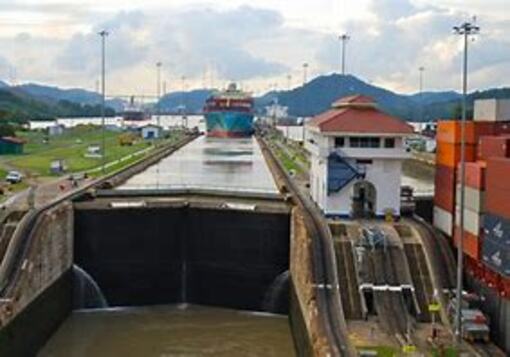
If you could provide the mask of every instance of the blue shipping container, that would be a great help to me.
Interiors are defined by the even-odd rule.
[[[493,241],[499,245],[505,246],[510,250],[510,220],[493,214],[484,214],[483,221],[483,225],[485,237]]]
[[[486,214],[483,221],[484,231],[485,234],[482,245],[482,260],[491,269],[506,277],[510,277],[510,220],[491,214]]]

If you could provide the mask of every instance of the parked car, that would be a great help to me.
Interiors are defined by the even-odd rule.
[[[23,178],[23,177],[21,173],[17,171],[10,171],[7,175],[5,179],[8,182],[12,184],[14,184],[22,182]]]

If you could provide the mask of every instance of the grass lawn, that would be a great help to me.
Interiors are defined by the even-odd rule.
[[[398,356],[400,352],[396,349],[392,347],[380,346],[371,346],[369,347],[358,347],[358,351],[367,351],[376,352],[378,357],[389,357]]]
[[[279,159],[285,168],[288,172],[294,171],[296,173],[301,173],[301,168],[296,164],[294,160],[287,155],[287,153],[280,149],[277,145],[273,145],[273,149]]]
[[[402,171],[407,176],[416,178],[425,181],[434,182],[435,174],[435,166],[427,164],[426,162],[415,160],[417,159],[408,159],[403,162]]]
[[[60,136],[50,137],[49,143],[44,143],[45,134],[37,131],[25,132],[21,132],[17,135],[27,140],[23,155],[14,155],[2,157],[0,162],[4,167],[15,168],[31,174],[35,174],[41,176],[52,176],[50,169],[51,162],[58,159],[64,159],[67,166],[67,172],[79,172],[94,169],[102,164],[102,158],[91,158],[85,157],[87,149],[90,145],[100,145],[102,142],[102,132],[100,128],[91,126],[83,126],[70,129]],[[140,140],[131,146],[120,146],[118,139],[121,133],[110,131],[105,131],[106,163],[114,161],[128,155],[142,150],[149,147],[149,142]]]

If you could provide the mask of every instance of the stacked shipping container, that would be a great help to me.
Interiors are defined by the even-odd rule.
[[[507,315],[510,308],[510,100],[502,104],[496,100],[484,100],[481,107],[476,110],[479,103],[475,102],[475,120],[467,122],[465,134],[466,148],[464,219],[463,251],[465,258],[465,266],[467,274],[501,300],[491,308],[487,305],[487,311],[491,316],[491,324],[496,333],[497,341],[508,353],[510,349],[510,320]],[[438,125],[434,209],[434,225],[452,238],[456,246],[461,234],[459,214],[460,210],[460,142],[460,121],[440,121]],[[488,117],[480,117],[481,113]]]
[[[475,105],[475,113],[489,113],[490,118],[475,117],[475,121],[467,121],[465,130],[466,148],[465,154],[466,162],[465,172],[464,233],[463,250],[467,259],[467,268],[476,274],[482,280],[499,291],[503,296],[510,296],[510,120],[510,112],[503,114],[502,108],[510,108],[510,101],[503,106],[497,101],[492,101],[498,109],[491,109],[487,101],[483,101],[483,110],[477,110]],[[461,121],[439,121],[437,132],[437,142],[434,211],[434,225],[452,238],[456,246],[460,237],[460,164]]]
[[[455,213],[456,179],[458,171],[456,170],[461,157],[461,121],[441,121],[438,123],[436,141],[437,141],[436,160],[435,192],[434,203],[434,221],[437,227],[449,236],[453,236],[453,230]],[[466,143],[465,150],[465,158],[468,163],[474,161],[477,155],[477,147],[478,139],[483,135],[493,134],[495,131],[494,123],[480,123],[471,121],[466,123],[465,132]]]
[[[472,162],[466,163],[465,170],[464,207],[464,250],[465,254],[478,261],[480,257],[482,235],[481,230],[482,215],[484,210],[485,180],[484,179],[486,165],[482,162]],[[461,193],[460,174],[456,191],[455,229],[454,236],[456,246],[460,237],[460,221]],[[460,165],[458,171],[460,173]]]
[[[510,279],[510,185],[508,180],[510,179],[510,159],[505,157],[493,157],[488,159],[487,166],[487,198],[486,207],[487,213],[484,220],[484,227],[485,239],[483,247],[483,261],[492,269],[500,274],[506,279]]]

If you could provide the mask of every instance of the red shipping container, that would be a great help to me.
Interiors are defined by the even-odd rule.
[[[502,295],[506,297],[510,297],[510,278],[501,277],[500,283],[501,285]]]
[[[510,186],[506,189],[502,189],[497,187],[492,187],[488,184],[485,197],[485,208],[487,212],[492,214],[497,215],[506,219],[510,219]]]
[[[510,157],[510,136],[482,136],[479,141],[478,149],[477,154],[478,159],[483,160],[487,160],[492,157]]]
[[[488,287],[493,288],[497,288],[499,285],[501,277],[498,273],[492,271],[491,269],[487,268],[484,272],[484,280]]]
[[[510,134],[510,122],[506,121],[507,122],[496,122],[495,125],[496,125],[495,127],[494,134],[499,135],[501,135]]]
[[[490,158],[487,162],[486,180],[487,190],[495,188],[506,190],[510,190],[510,158]]]
[[[474,235],[468,232],[464,231],[463,250],[464,254],[476,260],[480,260],[481,242],[480,237]],[[454,230],[454,243],[456,247],[458,247],[458,243],[460,239],[460,235],[461,231],[460,227],[456,226]]]
[[[435,205],[449,212],[454,213],[455,211],[456,178],[455,170],[449,167],[440,165],[436,165],[435,182],[435,194],[434,201]]]
[[[496,135],[497,135],[498,131],[498,122],[476,122],[475,120],[474,125],[474,129],[475,143],[478,142],[478,141],[481,136]]]
[[[478,161],[476,162],[466,162],[465,167],[465,183],[467,187],[475,188],[482,191],[485,190],[486,162]],[[460,165],[459,163],[457,174],[457,182],[460,183]]]

